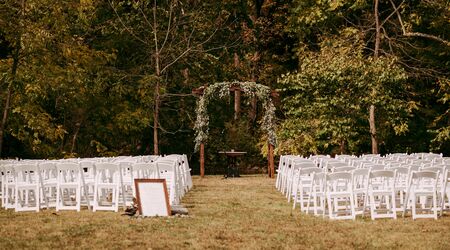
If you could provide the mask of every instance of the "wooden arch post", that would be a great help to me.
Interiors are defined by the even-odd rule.
[[[273,178],[275,177],[274,170],[274,147],[269,141],[268,146],[268,174],[269,178]]]
[[[201,178],[203,178],[205,174],[204,159],[204,143],[201,143],[200,146],[200,174]]]

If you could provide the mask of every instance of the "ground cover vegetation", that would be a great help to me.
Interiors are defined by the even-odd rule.
[[[313,248],[324,249],[371,249],[375,248],[428,249],[448,249],[450,218],[447,214],[437,220],[426,219],[413,221],[409,216],[405,218],[371,221],[369,216],[359,217],[354,221],[333,221],[302,213],[297,209],[292,211],[292,205],[275,189],[273,180],[263,175],[254,175],[231,179],[223,179],[219,176],[194,177],[194,188],[184,197],[182,202],[189,210],[188,217],[152,218],[140,219],[123,216],[119,213],[82,211],[81,212],[44,210],[38,213],[16,213],[11,210],[0,210],[0,220],[3,224],[0,228],[0,247],[4,249],[53,248],[78,249],[92,248],[99,249],[147,248],[158,249],[307,249]]]
[[[220,82],[255,82],[278,90],[280,97],[275,103],[277,119],[277,154],[401,152],[432,151],[450,153],[449,99],[450,87],[450,7],[448,1],[354,0],[287,1],[261,0],[246,1],[240,0],[211,1],[183,0],[152,1],[148,0],[90,1],[6,0],[0,3],[0,157],[47,158],[150,154],[187,153],[196,173],[198,157],[194,150],[197,97],[191,94],[193,88]],[[241,100],[242,112],[238,119],[233,119],[234,98],[215,100],[208,104],[210,143],[206,145],[207,166],[220,166],[221,159],[217,151],[233,148],[250,152],[242,163],[251,167],[263,165],[268,136],[261,128],[264,105],[244,95]],[[207,167],[207,173],[215,173],[217,169]]]

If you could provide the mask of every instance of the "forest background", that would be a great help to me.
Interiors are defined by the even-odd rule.
[[[242,1],[234,0],[99,1],[2,0],[0,4],[0,157],[5,158],[51,158],[183,153],[188,155],[194,172],[198,172],[198,153],[194,151],[196,96],[192,94],[192,89],[224,81],[254,81],[278,91],[280,97],[275,100],[277,111],[277,154],[345,154],[412,152],[440,152],[447,156],[450,152],[450,4],[447,0],[402,1],[398,0],[298,0],[283,1],[265,0]],[[255,171],[263,169],[268,137],[260,130],[261,106],[254,99],[242,95],[240,102],[240,116],[234,117],[234,99],[212,100],[208,107],[210,113],[209,140],[206,144],[207,173],[215,173],[218,168],[211,167],[225,164],[216,151],[231,149],[248,151],[242,163]]]

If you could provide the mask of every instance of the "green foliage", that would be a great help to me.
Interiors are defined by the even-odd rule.
[[[395,58],[381,58],[375,59],[365,57],[362,52],[362,47],[359,42],[347,44],[342,39],[326,39],[321,44],[320,52],[310,52],[302,55],[298,72],[290,73],[282,76],[279,82],[284,93],[283,106],[286,116],[280,130],[284,140],[294,142],[295,146],[285,142],[280,144],[292,149],[292,153],[310,154],[329,151],[332,147],[337,145],[348,144],[349,150],[354,153],[359,151],[358,146],[368,139],[368,112],[370,105],[375,105],[380,117],[379,125],[385,128],[393,128],[396,134],[405,133],[408,129],[406,117],[411,111],[407,102],[397,97],[404,93],[402,87],[407,77],[403,69],[397,66]]]

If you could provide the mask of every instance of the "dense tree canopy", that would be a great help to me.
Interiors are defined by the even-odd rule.
[[[278,146],[276,150],[281,153],[369,153],[376,143],[381,153],[431,151],[450,153],[450,22],[450,6],[447,0],[421,1],[383,0],[321,1],[232,0],[218,1],[178,0],[153,1],[149,0],[90,1],[6,0],[0,3],[0,157],[47,158],[97,156],[127,154],[186,153],[195,158],[194,150],[196,97],[190,93],[193,88],[218,82],[255,82],[279,90],[281,100],[276,100]],[[250,97],[242,97],[242,114],[237,120],[232,118],[234,101],[230,98],[210,102],[208,109],[213,115],[209,121],[210,161],[218,161],[218,156],[213,152],[226,148],[238,148],[250,152],[247,164],[261,164],[268,137],[261,128],[264,106]]]

